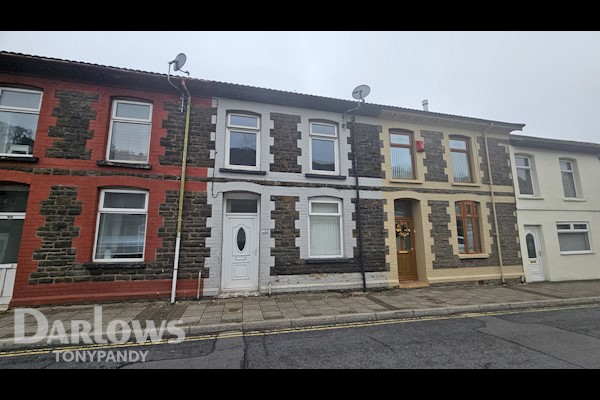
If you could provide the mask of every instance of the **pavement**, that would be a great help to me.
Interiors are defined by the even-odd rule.
[[[94,316],[94,306],[102,306],[102,333],[119,337],[121,326],[110,322],[117,320],[124,321],[135,332],[136,326],[131,321],[142,321],[137,326],[138,331],[148,327],[147,321],[152,321],[159,327],[162,321],[182,321],[176,325],[188,336],[234,331],[260,331],[397,319],[402,319],[507,310],[518,310],[588,304],[600,304],[600,280],[593,281],[547,282],[526,284],[434,287],[418,289],[397,289],[363,292],[332,292],[285,294],[228,298],[224,299],[203,299],[196,301],[180,301],[173,305],[160,301],[111,303],[44,307],[35,308],[47,319],[48,328],[42,341],[32,344],[15,343],[15,314],[19,309],[0,312],[0,352],[28,347],[61,346],[60,339],[70,337],[71,321],[87,321],[95,328],[98,315]],[[26,336],[35,335],[40,325],[32,315],[27,315],[21,331]],[[54,329],[55,321],[61,321],[64,332],[58,327]],[[54,341],[48,341],[48,335],[55,337]]]

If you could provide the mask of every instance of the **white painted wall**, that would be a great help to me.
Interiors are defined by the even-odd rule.
[[[527,251],[524,238],[524,225],[536,225],[541,233],[540,244],[542,252],[544,273],[546,280],[553,281],[600,279],[600,159],[594,154],[537,149],[526,147],[510,146],[513,169],[513,176],[517,176],[514,158],[515,154],[529,155],[534,161],[533,176],[537,183],[535,197],[520,196],[517,179],[514,180],[517,199],[517,214],[526,279],[531,280],[526,259]],[[588,222],[590,231],[591,252],[586,254],[561,254],[556,226],[556,222],[580,222]],[[564,199],[564,194],[559,163],[559,158],[569,158],[576,161],[578,180],[577,184],[579,199]]]
[[[341,114],[320,111],[225,99],[213,99],[213,105],[217,107],[216,132],[212,135],[215,141],[215,170],[209,168],[209,176],[240,180],[269,181],[347,185],[355,185],[355,178],[348,176],[348,171],[351,167],[351,161],[347,158],[351,148],[348,142],[349,130],[344,128]],[[211,237],[206,239],[206,246],[211,248],[211,255],[206,260],[206,267],[210,268],[210,276],[204,283],[204,295],[209,296],[219,295],[222,277],[223,193],[244,191],[259,194],[260,200],[259,291],[264,294],[270,289],[273,293],[292,291],[337,289],[357,289],[362,287],[362,277],[359,273],[290,275],[270,276],[270,270],[274,265],[274,258],[270,254],[270,249],[276,245],[270,235],[270,230],[274,228],[274,221],[270,218],[276,204],[270,201],[270,196],[298,196],[300,201],[295,204],[300,217],[295,226],[301,232],[295,243],[300,248],[300,258],[308,258],[308,198],[315,196],[328,196],[343,199],[343,224],[344,258],[354,258],[353,249],[356,244],[356,239],[352,237],[352,230],[356,228],[351,216],[355,208],[351,201],[355,194],[354,189],[284,187],[280,186],[268,186],[250,182],[208,183],[208,204],[212,205],[212,216],[207,219],[207,226],[211,228]],[[225,143],[227,110],[243,110],[261,114],[260,163],[260,171],[267,171],[266,175],[256,175],[232,173],[223,173],[218,170],[225,167]],[[310,163],[309,148],[310,144],[309,127],[309,119],[324,119],[339,123],[338,151],[341,175],[347,176],[346,180],[326,180],[305,177],[304,173],[310,173]],[[302,150],[302,154],[298,158],[298,163],[302,168],[302,173],[285,173],[268,171],[274,156],[269,152],[274,140],[270,136],[270,131],[273,127],[273,122],[270,118],[270,112],[298,115],[302,118],[298,126],[301,136],[298,145]],[[368,287],[388,286],[387,272],[367,273]],[[382,186],[382,179],[361,178],[359,184],[369,186]],[[381,199],[381,192],[361,191],[361,198],[370,198]],[[377,123],[377,120],[360,119],[360,122]]]

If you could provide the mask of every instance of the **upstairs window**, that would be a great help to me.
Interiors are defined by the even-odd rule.
[[[474,254],[481,253],[481,243],[479,229],[478,203],[471,201],[461,201],[455,203],[457,230],[457,236],[459,251],[462,254]]]
[[[574,161],[565,159],[560,159],[560,168],[563,187],[564,193],[564,198],[577,198],[576,182],[575,177],[575,165]]]
[[[454,137],[450,136],[450,147],[452,159],[454,182],[465,183],[469,183],[473,182],[472,177],[472,169],[470,155],[470,146],[469,139],[460,137]]]
[[[403,179],[414,179],[413,147],[413,142],[412,133],[409,132],[390,130],[390,146],[392,170],[392,178]]]
[[[310,133],[311,145],[310,149],[311,167],[311,171],[317,173],[334,175],[339,173],[338,156],[338,130],[336,125],[322,122],[310,122]]]
[[[107,158],[110,161],[133,163],[147,163],[148,159],[151,129],[152,104],[146,103],[121,100],[113,101]]]
[[[97,225],[97,230],[94,260],[102,262],[124,260],[129,262],[136,261],[143,261],[145,244],[148,201],[148,195],[147,191],[113,189],[109,189],[101,191]]]
[[[18,156],[27,157],[32,155],[35,139],[42,97],[42,92],[29,90],[0,87],[0,155]]]
[[[259,170],[260,117],[252,115],[232,113],[227,115],[226,154],[226,166],[233,168],[238,169]]]
[[[515,155],[515,161],[517,173],[518,182],[519,190],[520,195],[525,196],[534,196],[534,189],[532,175],[532,161],[530,157],[522,155]]]

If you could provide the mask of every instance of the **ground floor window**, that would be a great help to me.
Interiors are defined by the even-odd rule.
[[[342,204],[341,200],[333,198],[314,198],[309,200],[309,235],[310,239],[309,252],[309,257],[320,258],[332,257],[343,257],[342,222]]]
[[[114,261],[118,260],[137,261],[143,261],[144,253],[146,230],[148,193],[144,191],[108,189],[101,191],[97,225],[96,245],[94,255],[94,261]]]
[[[478,203],[471,201],[461,201],[455,203],[457,231],[457,236],[459,251],[462,254],[474,254],[481,253],[481,242],[479,230],[479,222]]]
[[[589,235],[589,226],[587,222],[561,222],[556,224],[557,228],[560,250],[561,254],[572,254],[590,252],[591,250]]]
[[[0,185],[0,264],[16,264],[19,251],[29,192],[29,187],[25,185]]]

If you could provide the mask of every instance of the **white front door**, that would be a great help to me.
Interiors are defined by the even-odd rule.
[[[257,199],[227,199],[228,202],[224,219],[223,264],[223,270],[222,287],[223,291],[258,291],[258,262],[259,228],[257,208]]]
[[[29,191],[29,187],[25,185],[5,185],[0,185],[0,309],[6,307],[9,303],[12,297],[16,273],[18,254],[19,254],[22,234]]]
[[[533,226],[525,226],[524,229],[526,249],[526,254],[524,260],[529,272],[530,281],[534,282],[537,281],[545,281],[542,256],[538,231],[538,228]]]

